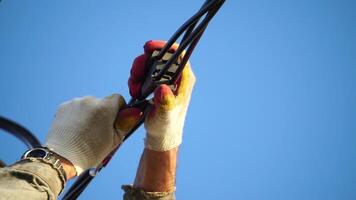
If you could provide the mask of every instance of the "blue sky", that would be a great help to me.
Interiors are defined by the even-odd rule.
[[[297,1],[275,0],[228,0],[209,26],[191,59],[191,64],[198,78],[186,122],[183,144],[180,151],[177,182],[177,199],[312,200],[356,200],[356,24],[356,2],[351,0],[301,0]],[[203,1],[182,0],[178,1],[123,1],[76,0],[46,1],[1,0],[0,5],[0,115],[16,120],[32,131],[43,142],[58,105],[62,102],[78,96],[91,95],[101,97],[113,93],[121,93],[129,100],[128,90],[126,84],[131,64],[135,56],[141,53],[144,42],[151,39],[168,39],[175,30],[200,7]],[[144,129],[140,129],[120,150],[108,167],[104,169],[79,199],[121,199],[120,184],[132,183],[143,146]],[[25,150],[25,146],[15,139],[1,132],[0,158],[9,163],[14,162]]]

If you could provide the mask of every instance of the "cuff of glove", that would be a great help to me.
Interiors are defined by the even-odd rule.
[[[175,200],[175,198],[174,191],[162,192],[147,192],[141,189],[137,188],[135,188],[131,185],[124,185],[121,187],[125,192],[123,200],[139,200],[143,199],[148,200]]]
[[[83,159],[84,156],[81,156],[81,154],[77,153],[77,151],[69,149],[69,147],[65,148],[63,148],[59,145],[58,145],[51,143],[46,143],[48,144],[44,145],[57,154],[65,158],[70,161],[73,165],[75,169],[78,176],[85,170],[87,169],[82,166],[87,166],[86,159]],[[85,165],[83,164],[81,163],[85,163]]]
[[[154,137],[148,133],[146,134],[145,143],[145,147],[148,149],[161,152],[170,150],[179,146],[182,142],[182,138],[181,136],[177,137]]]

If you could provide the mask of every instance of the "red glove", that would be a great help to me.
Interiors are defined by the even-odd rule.
[[[146,62],[150,57],[152,53],[156,50],[159,50],[163,48],[166,42],[164,41],[155,41],[151,40],[147,42],[146,42],[144,46],[144,54],[141,55],[135,58],[131,70],[131,75],[128,81],[129,88],[130,94],[133,98],[136,98],[140,96],[141,92],[141,87],[143,83],[146,76]],[[178,48],[178,44],[175,44],[167,51],[173,53]]]

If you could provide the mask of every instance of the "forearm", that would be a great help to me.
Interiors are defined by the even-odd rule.
[[[161,152],[145,149],[141,157],[140,163],[137,172],[135,180],[134,186],[129,185],[125,185],[122,187],[125,192],[124,196],[124,200],[174,200],[175,198],[174,192],[175,188],[175,182],[176,168],[178,152],[178,147],[168,151]]]
[[[178,147],[171,150],[163,152],[153,151],[154,150],[145,149],[141,158],[139,166],[137,172],[134,187],[141,188],[146,191],[153,192],[169,192],[174,191],[175,187],[176,166],[177,162],[178,151]]]

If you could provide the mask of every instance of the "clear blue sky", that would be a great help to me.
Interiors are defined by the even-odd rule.
[[[184,143],[181,147],[177,183],[177,196],[180,200],[191,199],[296,200],[356,200],[356,3],[352,0],[268,0],[228,0],[210,25],[191,59],[192,66],[197,76],[197,82],[185,126]],[[94,95],[100,97],[116,92],[121,93],[128,99],[127,79],[133,58],[142,52],[142,46],[148,39],[167,39],[190,16],[199,8],[203,1],[180,0],[135,1],[131,0],[110,1],[88,0],[37,1],[2,0],[0,4],[0,115],[6,116],[19,122],[35,133],[43,143],[57,106],[62,102],[82,95]],[[121,199],[120,185],[133,181],[140,154],[143,148],[144,132],[141,128],[122,148],[110,164],[93,182],[80,199]],[[15,139],[0,132],[0,158],[11,164],[26,148]]]

